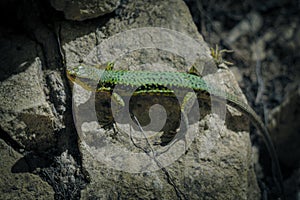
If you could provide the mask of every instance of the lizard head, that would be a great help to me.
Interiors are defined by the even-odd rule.
[[[82,76],[83,72],[82,74],[83,71],[82,71],[84,67],[80,65],[69,69],[67,69],[67,76],[69,79],[70,80],[73,82],[75,82],[76,77]]]
[[[90,91],[94,91],[95,90],[101,76],[102,75],[98,73],[105,70],[100,70],[95,68],[82,65],[78,65],[80,66],[77,66],[67,69],[67,76],[69,80],[73,83],[79,84],[81,86],[86,89]]]

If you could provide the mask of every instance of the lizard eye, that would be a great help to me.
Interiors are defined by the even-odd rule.
[[[76,66],[78,67],[74,67],[71,71],[72,74],[76,74],[80,72],[81,69],[82,71],[83,67],[84,66]]]
[[[72,71],[75,73],[78,73],[80,69],[80,66],[75,66],[77,67],[74,67]]]
[[[77,75],[79,71],[79,67],[75,67],[71,68],[68,72],[68,74],[72,76],[76,76],[76,73]]]
[[[84,67],[80,65],[80,66],[77,67],[77,69],[78,71],[84,69]]]

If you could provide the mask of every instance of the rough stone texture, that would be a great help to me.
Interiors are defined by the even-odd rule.
[[[200,130],[186,153],[165,168],[153,172],[131,173],[116,170],[111,166],[104,165],[95,159],[95,152],[101,153],[101,148],[89,147],[81,139],[80,146],[83,162],[83,167],[89,175],[90,183],[81,193],[83,199],[156,199],[175,199],[179,198],[198,199],[261,199],[252,166],[250,139],[248,132],[244,131],[247,120],[230,107],[227,111],[227,128],[218,117],[212,113],[193,125]],[[201,44],[197,62],[204,60],[203,71],[209,73],[217,71],[211,63],[207,65],[207,60],[211,59],[208,47],[203,41],[192,21],[188,10],[183,2],[178,0],[170,1],[132,1],[124,2],[116,11],[117,16],[106,21],[92,22],[72,24],[66,22],[62,24],[61,32],[63,49],[65,53],[67,66],[74,66],[81,62],[88,63],[93,61],[99,64],[104,60],[95,56],[95,60],[89,60],[88,54],[105,39],[116,34],[133,28],[148,27],[164,27],[184,33],[195,39]],[[164,62],[171,65],[170,70],[186,71],[189,65],[179,57],[157,50],[153,52],[144,50],[128,52],[116,61],[116,68],[135,70],[142,64],[142,69],[163,70],[162,66],[158,69],[154,67],[159,63]],[[106,139],[114,144],[119,144],[135,152],[142,151],[130,143],[125,143],[127,131],[126,129],[116,134],[111,130],[105,130],[98,127],[102,138]],[[219,70],[219,72],[206,79],[212,81],[223,82],[229,88],[236,88],[241,93],[232,75],[226,70]],[[89,100],[90,94],[80,91],[74,104],[82,105]],[[88,132],[95,122],[91,122],[79,124],[80,128],[85,127],[86,133],[79,133],[91,138],[99,133]],[[139,160],[127,160],[129,166],[137,167]],[[88,106],[86,112],[92,111]],[[174,155],[181,149],[176,149]],[[78,111],[75,107],[74,114]],[[125,38],[125,42],[131,39]],[[153,62],[154,64],[144,64]],[[112,153],[108,150],[107,154]],[[181,140],[177,142],[182,144]]]
[[[23,148],[30,149],[45,149],[52,145],[55,140],[54,133],[56,122],[54,115],[45,95],[43,84],[43,76],[41,60],[38,56],[37,46],[24,37],[18,37],[14,40],[10,38],[2,39],[0,52],[1,58],[0,69],[3,71],[0,86],[0,127]]]
[[[36,180],[25,177],[30,177],[29,172],[40,175],[42,179],[47,181],[54,189],[56,199],[72,199],[79,198],[80,188],[84,187],[85,180],[80,169],[78,147],[76,134],[72,123],[71,109],[66,109],[67,99],[66,93],[67,87],[65,78],[63,79],[65,71],[62,67],[62,62],[55,30],[45,18],[49,19],[47,15],[50,7],[46,8],[38,0],[17,2],[13,1],[1,3],[6,11],[1,13],[1,18],[10,22],[0,25],[0,130],[0,138],[12,147],[22,153],[24,157],[17,162],[13,169],[19,168],[13,179],[6,180],[11,184],[20,177],[20,185],[34,185],[29,189],[33,197],[29,198],[27,194],[17,193],[15,199],[39,199],[44,197],[36,188],[40,185]],[[0,199],[6,199],[13,195],[6,192],[1,195]],[[1,156],[1,166],[5,167],[6,157]],[[65,157],[74,159],[70,162]],[[71,100],[68,105],[71,107]]]
[[[17,168],[18,162],[22,157],[19,153],[15,151],[2,140],[0,140],[0,155],[1,159],[0,166],[0,199],[4,200],[15,199],[27,199],[31,200],[38,199],[54,199],[54,192],[51,186],[44,181],[36,175],[29,173],[22,173],[15,169]]]
[[[81,21],[87,19],[95,18],[99,16],[101,16],[114,11],[120,3],[120,0],[91,0],[93,1],[87,0],[76,1],[68,0],[51,0],[52,5],[56,10],[63,11],[66,19]]]
[[[129,173],[130,169],[145,167],[146,160],[120,156],[113,159],[105,155],[118,152],[109,151],[112,143],[120,146],[134,153],[140,153],[145,156],[150,156],[151,150],[143,137],[135,138],[135,145],[129,140],[131,131],[125,122],[113,127],[117,130],[97,127],[99,131],[93,134],[92,129],[96,121],[80,122],[79,124],[94,146],[89,146],[82,139],[79,143],[81,154],[76,149],[76,133],[73,126],[66,96],[66,86],[59,68],[65,63],[68,67],[76,65],[80,62],[102,64],[108,61],[115,61],[115,67],[129,70],[186,71],[193,63],[202,74],[210,74],[205,80],[226,85],[225,90],[235,91],[240,96],[240,91],[231,74],[226,69],[218,70],[211,60],[209,48],[198,33],[187,8],[183,2],[178,0],[168,1],[124,1],[110,18],[100,18],[83,22],[56,22],[39,18],[47,12],[33,12],[46,5],[36,2],[20,4],[23,12],[16,21],[21,21],[26,32],[33,40],[1,30],[0,51],[0,137],[15,148],[23,150],[25,157],[20,160],[21,156],[11,150],[18,157],[13,160],[6,151],[9,147],[1,142],[1,177],[2,181],[0,199],[13,198],[36,199],[53,198],[52,190],[35,176],[27,173],[29,171],[39,173],[54,187],[55,197],[68,199],[79,197],[78,193],[86,184],[80,166],[82,157],[82,168],[90,183],[81,193],[83,199],[138,199],[175,199],[179,198],[196,199],[259,199],[259,192],[252,167],[250,142],[246,127],[247,123],[244,117],[234,109],[227,107],[226,127],[220,117],[225,116],[221,108],[219,115],[207,114],[210,107],[205,105],[201,120],[189,116],[189,131],[197,137],[193,140],[180,129],[178,137],[170,148],[161,145],[175,135],[178,125],[175,113],[170,117],[171,121],[164,132],[155,133],[154,137],[149,139],[155,151],[161,152],[159,162],[171,160],[162,169],[152,170],[153,166],[149,164],[149,169],[140,173]],[[68,15],[79,21],[94,16],[98,9],[82,2],[74,6],[64,2],[53,1],[56,7],[74,15]],[[91,100],[84,90],[75,94],[77,98],[74,104],[78,103],[82,107]],[[104,41],[114,42],[108,52],[104,52],[103,57],[96,57],[101,49],[94,48]],[[170,49],[153,48],[127,49],[122,47],[131,44],[147,47],[160,46],[161,42]],[[183,34],[192,38],[198,43],[177,43],[184,39]],[[116,166],[103,164],[97,161],[95,155],[109,162],[115,161]],[[102,139],[109,144],[106,153],[98,143]],[[50,158],[44,159],[38,156],[50,148],[52,153],[46,154]],[[136,100],[136,105],[152,103],[146,99]],[[135,30],[130,36],[130,31],[123,35],[118,33],[140,27],[149,27]],[[166,99],[153,98],[153,102],[169,103]],[[118,2],[110,4],[108,13],[117,6]],[[158,35],[169,30],[174,30],[171,35]],[[183,147],[185,138],[189,148],[186,153]],[[171,101],[165,108],[168,111],[174,107]],[[137,108],[137,116],[144,112],[143,108]],[[183,57],[190,55],[196,60],[187,60]],[[194,45],[198,48],[191,51],[185,46],[192,47]],[[104,53],[116,55],[112,60]],[[75,107],[73,110],[75,118],[79,108]],[[123,171],[117,170],[117,166],[128,169]],[[86,110],[86,115],[92,117],[90,110]],[[56,47],[61,43],[63,52]],[[20,173],[12,175],[9,170]],[[11,190],[23,191],[18,194]],[[50,27],[42,24],[50,22]],[[115,49],[123,51],[119,55]],[[97,4],[96,8],[105,8]],[[64,9],[71,8],[70,12]],[[171,51],[177,48],[178,52]],[[168,154],[162,153],[165,149]],[[164,27],[162,29],[152,27]],[[179,154],[179,157],[171,157]],[[137,40],[143,38],[148,40]]]

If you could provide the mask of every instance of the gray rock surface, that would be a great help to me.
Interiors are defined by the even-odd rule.
[[[22,155],[15,151],[2,140],[0,140],[0,155],[1,159],[0,166],[0,199],[4,200],[19,199],[49,199],[54,199],[54,192],[51,186],[46,182],[42,180],[39,176],[29,173],[22,173],[15,169],[18,162],[22,157]]]
[[[58,71],[50,70],[46,70],[43,50],[46,46],[41,47],[38,42],[30,39],[25,35],[17,34],[10,29],[6,30],[1,29],[0,50],[0,69],[1,73],[0,78],[0,114],[1,160],[1,172],[0,199],[54,199],[54,192],[52,187],[45,182],[38,176],[42,174],[43,170],[51,165],[51,159],[54,155],[47,153],[51,148],[57,149],[66,147],[57,145],[58,134],[63,128],[62,119],[65,109],[65,96],[63,83]],[[53,174],[57,171],[50,169],[42,176],[43,180],[52,181],[45,177],[54,177]],[[39,27],[41,24],[34,24]],[[21,153],[16,153],[14,149]]]
[[[95,18],[106,14],[114,11],[120,3],[120,0],[91,0],[93,1],[87,0],[74,1],[70,0],[51,0],[51,5],[56,9],[60,11],[63,11],[66,19],[80,21],[87,19]]]
[[[216,114],[210,114],[190,126],[195,128],[193,132],[196,136],[186,152],[161,169],[139,173],[128,173],[133,168],[141,169],[143,159],[131,157],[109,157],[114,151],[113,145],[119,145],[125,149],[137,153],[144,153],[130,141],[129,129],[121,124],[116,134],[113,129],[107,130],[97,126],[97,122],[90,117],[87,122],[78,120],[76,125],[80,130],[80,150],[82,154],[82,166],[89,175],[90,183],[81,193],[83,199],[114,199],[118,198],[125,199],[131,198],[150,199],[175,199],[179,198],[198,199],[259,199],[260,195],[252,165],[250,138],[246,129],[248,121],[241,114],[232,108],[227,108],[226,125]],[[147,33],[154,43],[160,40],[151,34],[151,27],[162,27],[180,32],[189,36],[199,42],[199,52],[196,56],[195,64],[202,64],[200,70],[209,74],[218,70],[208,61],[211,60],[208,47],[198,32],[184,3],[178,0],[170,1],[132,1],[124,2],[116,11],[117,16],[108,20],[103,26],[99,26],[100,22],[79,23],[75,25],[65,21],[61,26],[62,44],[67,66],[74,66],[81,62],[88,64],[103,64],[108,61],[115,61],[115,68],[135,70],[141,69],[156,70],[172,70],[185,71],[192,65],[171,51],[167,52],[160,49],[138,49],[131,51],[125,48],[125,53],[121,51],[123,44],[127,45],[131,44],[131,38],[128,31],[122,39],[123,31],[136,28],[149,27],[149,32]],[[77,87],[75,94],[73,113],[77,119],[80,108],[87,114],[94,110],[93,106],[85,106],[88,102],[93,103],[93,94]],[[240,95],[240,90],[232,75],[228,70],[224,69],[207,77],[207,81],[213,81],[224,84],[229,88],[235,88],[234,92]],[[101,48],[97,49],[97,45],[101,46],[106,38],[110,38],[111,49],[110,53],[118,56],[105,58],[107,52],[103,52]],[[182,150],[183,139],[173,145],[179,145],[169,155],[184,151]],[[137,145],[144,145],[145,150],[150,148],[142,141],[138,141]],[[176,44],[176,40],[169,39],[165,40]],[[136,37],[136,45],[140,45],[138,41],[141,37]],[[154,149],[159,151],[160,146],[154,145]],[[115,34],[122,35],[117,40]],[[165,160],[174,158],[166,156]],[[87,141],[92,141],[92,144],[87,144]],[[114,40],[119,41],[116,46]],[[135,29],[137,33],[141,29]],[[120,50],[119,54],[114,52]],[[103,53],[99,57],[99,52]]]
[[[0,83],[0,127],[23,148],[30,149],[48,149],[55,141],[54,132],[56,124],[56,119],[52,111],[51,105],[47,101],[47,97],[44,90],[44,85],[42,66],[41,60],[38,56],[38,51],[36,48],[35,43],[30,41],[24,37],[18,37],[15,40],[9,39],[1,41],[3,45],[1,49],[1,57],[3,58],[1,64],[1,70],[3,70],[3,79]],[[16,49],[22,49],[18,52],[15,52]],[[20,55],[13,59],[14,55]]]
[[[164,71],[175,71],[186,72],[194,63],[207,82],[223,85],[222,89],[241,95],[240,89],[228,69],[218,69],[212,60],[209,49],[192,21],[189,11],[183,1],[177,0],[168,1],[123,1],[110,18],[99,18],[82,22],[61,21],[55,23],[53,30],[41,23],[45,21],[38,19],[42,12],[26,16],[23,26],[35,40],[30,40],[24,36],[6,34],[1,40],[0,52],[0,130],[1,138],[26,155],[32,153],[33,157],[24,165],[19,166],[22,156],[12,150],[1,139],[1,190],[0,199],[22,198],[27,199],[53,199],[53,190],[37,176],[27,172],[40,173],[52,185],[56,198],[79,198],[78,194],[81,189],[81,199],[201,199],[259,199],[260,195],[252,165],[251,148],[246,118],[232,108],[220,105],[212,114],[208,102],[204,102],[191,108],[191,112],[200,110],[201,120],[192,114],[188,116],[189,124],[181,129],[181,120],[176,101],[167,97],[136,98],[132,103],[136,115],[144,128],[148,119],[144,114],[153,105],[159,103],[166,108],[157,107],[160,112],[155,124],[164,120],[164,108],[171,117],[162,131],[153,131],[153,127],[147,126],[146,133],[155,133],[145,140],[137,126],[130,122],[130,116],[115,123],[104,128],[98,125],[99,116],[95,110],[104,108],[107,104],[93,104],[93,94],[74,85],[73,114],[77,131],[72,122],[70,99],[71,93],[66,86],[61,66],[72,67],[81,63],[95,65],[114,61],[116,69]],[[67,19],[80,21],[112,12],[120,2],[89,2],[51,1],[52,5],[58,10],[63,10]],[[27,10],[36,9],[42,5],[38,4],[26,4]],[[49,160],[36,156],[44,153],[50,149]],[[76,132],[80,135],[78,153]],[[77,118],[88,117],[87,122]],[[86,183],[85,177],[90,183],[82,190]],[[17,156],[13,160],[9,153]],[[226,118],[226,127],[222,119]],[[62,45],[59,50],[56,45]],[[110,117],[103,111],[105,117]],[[171,141],[174,136],[176,141]]]

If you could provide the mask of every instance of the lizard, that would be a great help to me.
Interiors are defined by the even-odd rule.
[[[96,67],[90,67],[82,65],[67,69],[67,76],[70,81],[78,84],[87,90],[97,92],[107,92],[111,93],[116,85],[121,85],[120,95],[126,95],[126,91],[129,88],[137,88],[131,95],[150,95],[154,93],[162,95],[175,95],[172,87],[180,90],[191,89],[196,93],[198,99],[203,100],[209,100],[213,96],[220,99],[225,99],[227,104],[236,109],[249,118],[252,123],[259,131],[264,141],[272,161],[272,170],[274,181],[278,188],[281,195],[283,196],[283,182],[279,163],[275,149],[269,134],[268,130],[256,112],[238,96],[227,92],[224,92],[213,85],[206,83],[202,77],[193,72],[196,70],[192,67],[188,73],[180,72],[170,72],[166,71],[162,72],[154,71],[139,71],[117,70],[113,70],[113,64],[109,63],[104,70]],[[123,100],[117,100],[121,105]],[[185,100],[181,103],[184,104]],[[188,119],[184,117],[186,121]]]

